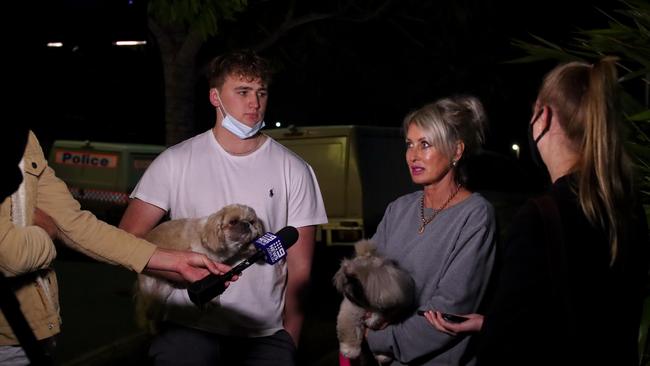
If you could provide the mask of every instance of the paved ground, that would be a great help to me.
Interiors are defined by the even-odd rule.
[[[136,275],[119,267],[83,260],[78,256],[66,257],[65,253],[55,264],[60,283],[62,314],[64,322],[55,357],[57,365],[141,365],[146,362],[144,355],[147,339],[137,328],[133,321],[133,305],[131,291]],[[300,365],[313,366],[338,365],[335,329],[335,321],[340,297],[331,285],[331,278],[338,267],[341,258],[351,254],[351,247],[331,247],[319,246],[316,253],[316,261],[313,268],[313,283],[300,351]]]

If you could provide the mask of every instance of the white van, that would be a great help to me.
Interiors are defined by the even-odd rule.
[[[332,126],[294,127],[264,130],[263,132],[295,152],[311,165],[317,177],[323,197],[329,223],[319,227],[317,239],[329,245],[352,244],[362,238],[372,236],[388,204],[399,196],[420,189],[412,183],[404,158],[405,144],[401,129],[396,128],[346,125]]]

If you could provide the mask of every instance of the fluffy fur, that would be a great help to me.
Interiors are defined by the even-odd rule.
[[[224,207],[212,215],[203,218],[170,220],[157,226],[146,236],[147,240],[163,248],[182,250],[190,250],[205,254],[214,261],[232,265],[254,254],[256,249],[251,242],[264,233],[262,222],[251,207],[239,204],[233,204]],[[155,332],[157,323],[161,320],[165,301],[174,288],[173,284],[161,278],[140,273],[136,285],[136,319],[138,324],[151,332]]]
[[[355,244],[355,257],[351,259],[344,259],[341,264],[333,279],[334,285],[338,291],[344,295],[337,318],[337,334],[340,345],[340,353],[351,359],[359,358],[361,351],[361,345],[363,340],[364,326],[375,329],[386,323],[396,323],[412,312],[414,304],[414,282],[408,273],[398,267],[394,262],[377,255],[375,246],[369,240],[362,240]],[[387,355],[374,355],[380,363],[386,363],[393,359]],[[364,320],[365,313],[371,314]]]

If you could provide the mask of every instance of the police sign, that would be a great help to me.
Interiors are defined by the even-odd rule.
[[[55,162],[59,164],[76,166],[80,167],[103,168],[113,168],[117,167],[118,161],[118,154],[92,153],[85,151],[57,150],[55,156]]]

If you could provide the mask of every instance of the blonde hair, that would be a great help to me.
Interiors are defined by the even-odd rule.
[[[538,96],[538,103],[550,105],[559,118],[560,125],[580,156],[575,168],[577,176],[577,193],[581,208],[590,223],[609,232],[611,264],[615,262],[620,250],[619,246],[625,233],[629,218],[633,180],[631,162],[625,151],[621,128],[621,116],[618,108],[616,58],[605,58],[593,65],[582,62],[572,62],[561,65],[552,70],[545,78]]]
[[[463,165],[465,157],[477,152],[484,142],[487,125],[486,114],[482,104],[475,96],[454,96],[447,98],[440,99],[408,114],[403,121],[403,127],[405,135],[410,125],[415,125],[428,136],[428,141],[431,145],[440,150],[450,158],[455,154],[458,140],[465,144],[463,155],[457,163],[459,168]],[[460,169],[455,178],[462,181],[466,178],[463,169]]]

